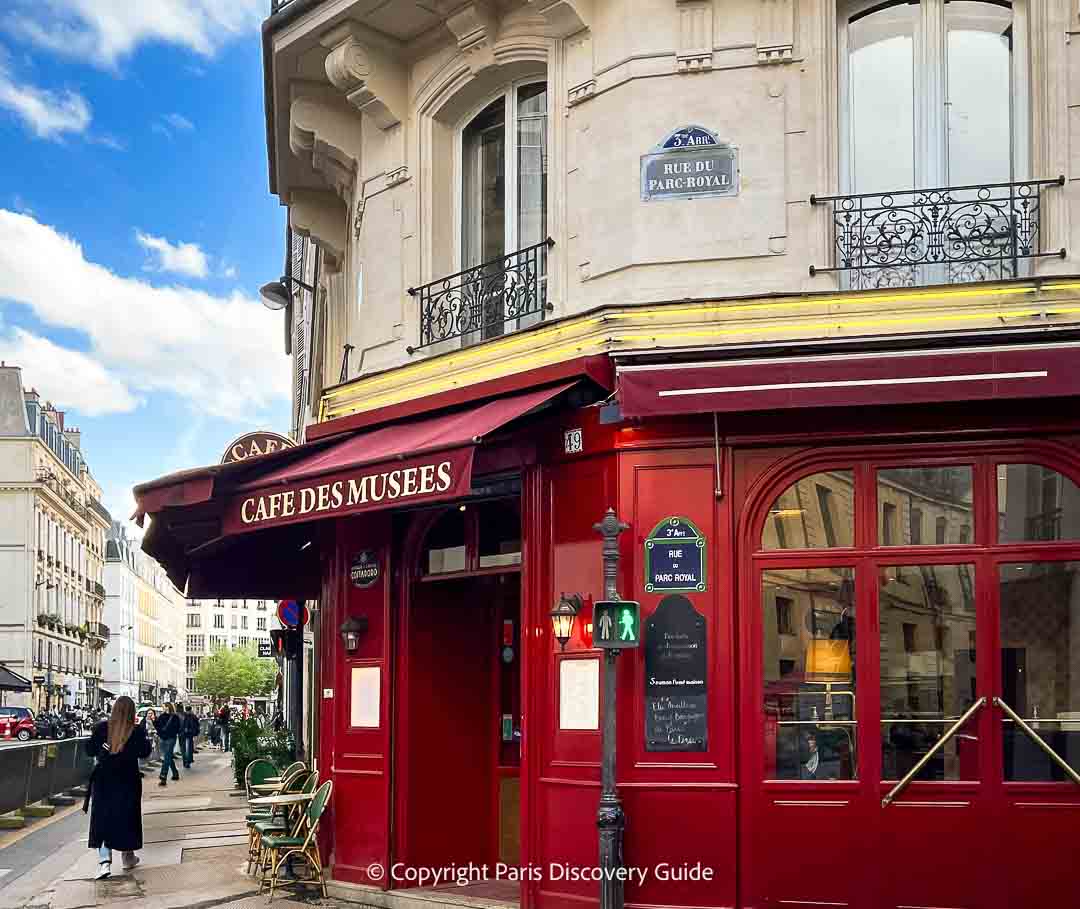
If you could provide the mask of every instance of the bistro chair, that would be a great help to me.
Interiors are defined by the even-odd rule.
[[[272,762],[263,758],[258,758],[251,761],[246,767],[244,776],[246,793],[249,799],[254,797],[252,786],[263,783],[267,778],[278,775],[278,769]]]
[[[267,859],[260,884],[260,891],[268,883],[270,887],[270,900],[272,901],[280,870],[283,865],[295,859],[302,859],[307,864],[310,876],[305,879],[296,878],[294,882],[304,884],[319,883],[323,898],[327,897],[327,889],[320,857],[317,836],[319,822],[331,796],[332,782],[327,780],[319,787],[304,813],[294,835],[267,834],[262,837],[261,844]]]
[[[263,834],[269,832],[287,832],[293,825],[290,820],[291,808],[296,806],[272,806],[270,807],[252,807],[246,816],[249,838],[249,852],[247,869],[249,874],[253,865],[257,868],[261,867],[261,854],[260,839]],[[285,775],[281,788],[277,794],[292,794],[301,792],[309,778],[314,778],[315,774],[309,774],[304,768]]]

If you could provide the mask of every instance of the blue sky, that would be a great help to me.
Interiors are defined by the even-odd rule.
[[[217,461],[229,440],[250,428],[288,429],[289,362],[283,351],[282,316],[258,304],[256,287],[282,272],[285,213],[267,188],[259,26],[270,0],[9,0],[0,31],[0,358],[23,367],[23,380],[67,412],[67,421],[80,427],[86,457],[116,517],[128,517],[132,484],[178,469]]]

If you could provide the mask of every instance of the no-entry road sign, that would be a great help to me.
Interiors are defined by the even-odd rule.
[[[279,620],[284,627],[296,627],[300,622],[302,613],[302,621],[305,626],[309,624],[310,620],[310,613],[306,606],[301,607],[299,603],[295,600],[282,600],[279,604],[277,612]]]

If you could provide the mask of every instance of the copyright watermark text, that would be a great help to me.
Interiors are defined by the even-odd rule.
[[[611,869],[562,863],[511,865],[503,863],[487,864],[470,863],[428,867],[394,863],[389,866],[389,880],[396,884],[405,884],[416,887],[435,887],[449,885],[465,886],[472,883],[496,880],[516,882],[550,882],[554,881],[593,882],[614,879],[641,885],[650,879],[661,881],[714,881],[717,870],[699,863],[661,863],[643,867],[627,866]],[[373,882],[383,882],[387,876],[387,869],[378,862],[367,866],[367,875]]]

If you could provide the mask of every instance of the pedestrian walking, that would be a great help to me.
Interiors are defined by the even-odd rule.
[[[176,714],[174,705],[170,702],[165,704],[165,711],[157,720],[155,725],[159,736],[162,758],[159,786],[166,787],[170,769],[173,781],[178,781],[180,777],[176,765],[174,752],[181,729],[181,720]]]
[[[183,711],[181,727],[181,753],[185,768],[191,768],[194,754],[194,743],[200,732],[200,723],[189,704]]]
[[[147,757],[152,751],[144,722],[136,724],[134,701],[122,695],[114,703],[110,718],[97,724],[85,745],[86,753],[98,760],[90,778],[82,810],[90,813],[89,848],[98,850],[99,868],[96,877],[101,880],[110,876],[114,848],[121,851],[124,871],[129,871],[140,862],[135,852],[143,846],[141,812],[142,784],[138,761]]]
[[[222,741],[223,752],[230,752],[230,731],[231,717],[229,705],[227,704],[221,708],[218,714],[218,722],[220,729]]]

